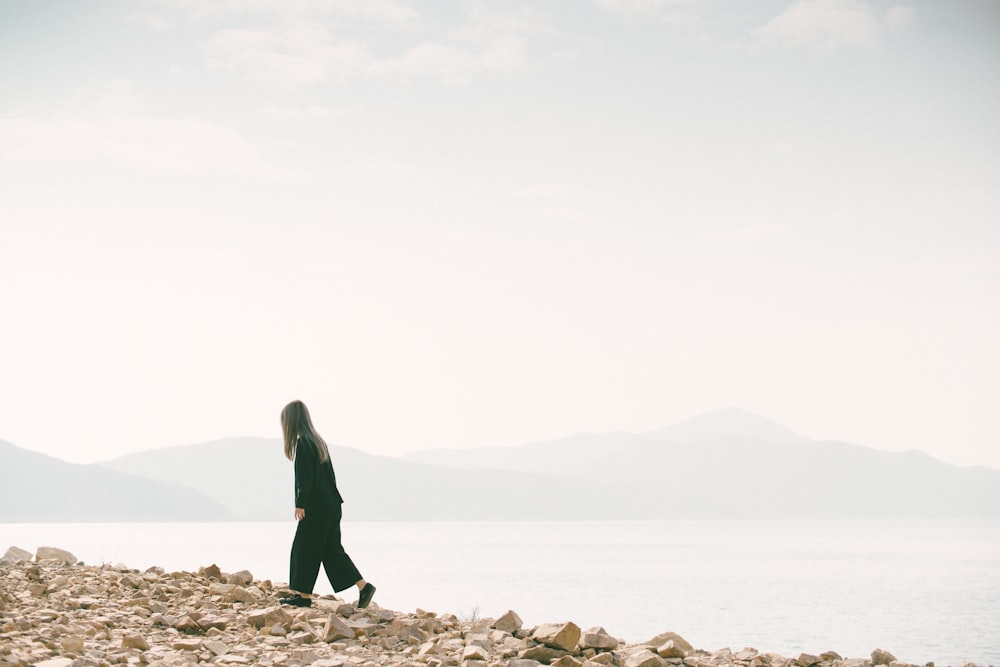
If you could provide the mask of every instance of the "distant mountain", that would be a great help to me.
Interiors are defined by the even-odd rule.
[[[714,411],[688,419],[670,426],[641,434],[644,439],[683,443],[718,439],[731,437],[758,440],[763,442],[787,444],[807,441],[806,437],[796,434],[784,426],[766,418],[735,408],[727,408]]]
[[[609,455],[636,447],[647,441],[661,441],[675,443],[688,443],[728,438],[785,444],[804,442],[808,439],[771,420],[734,408],[728,408],[707,413],[658,430],[637,434],[621,431],[597,434],[577,434],[555,440],[510,447],[490,447],[466,449],[433,449],[416,451],[402,456],[404,460],[464,469],[488,468],[498,470],[525,471],[562,471],[573,474],[594,472],[594,461],[604,461]]]
[[[339,487],[345,499],[345,517],[350,520],[531,520],[568,518],[574,511],[560,502],[552,502],[551,497],[568,497],[578,488],[577,480],[565,476],[485,471],[462,471],[367,454],[352,448],[330,447]],[[234,438],[196,445],[173,447],[131,454],[103,464],[110,469],[191,487],[225,505],[238,520],[272,521],[289,519],[294,512],[293,464],[284,457],[280,439]]]
[[[222,521],[233,518],[225,506],[188,487],[136,477],[99,466],[72,464],[0,441],[0,522],[95,521]]]
[[[730,518],[869,518],[1000,517],[1000,469],[950,466],[919,452],[890,453],[842,442],[808,440],[769,420],[732,409],[711,413],[649,433],[582,434],[523,446],[415,452],[402,458],[376,457],[348,447],[330,448],[348,520],[420,521],[425,520],[614,520]],[[0,521],[65,520],[291,520],[293,504],[293,465],[284,458],[278,438],[235,438],[131,454],[98,466],[76,466],[0,442]]]

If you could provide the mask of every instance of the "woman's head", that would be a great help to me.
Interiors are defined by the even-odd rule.
[[[295,456],[297,441],[300,436],[308,436],[313,440],[319,453],[319,457],[321,461],[329,458],[328,450],[325,442],[316,431],[312,423],[308,409],[302,401],[296,400],[286,404],[281,413],[281,421],[284,444],[284,453],[288,459],[293,460]]]

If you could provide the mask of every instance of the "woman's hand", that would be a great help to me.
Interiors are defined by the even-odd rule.
[[[296,507],[295,510],[295,517],[296,521],[300,521],[305,518],[305,509]]]

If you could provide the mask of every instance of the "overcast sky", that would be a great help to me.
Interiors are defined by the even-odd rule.
[[[390,456],[419,448],[517,444],[582,432],[651,430],[719,407],[734,406],[774,419],[809,437],[839,439],[888,450],[919,449],[950,463],[1000,465],[1000,3],[986,1],[738,0],[594,0],[423,3],[387,0],[132,0],[99,2],[3,0],[0,11],[0,438],[77,463],[105,460],[127,452],[241,435],[277,437],[279,411],[289,399],[303,398],[328,441]]]

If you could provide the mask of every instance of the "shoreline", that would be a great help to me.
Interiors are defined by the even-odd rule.
[[[277,598],[286,590],[280,582],[255,580],[250,572],[223,573],[214,564],[193,572],[168,572],[157,565],[141,571],[122,565],[85,566],[68,552],[43,546],[34,554],[11,547],[0,564],[0,667],[112,667],[179,667],[183,665],[260,665],[266,667],[533,667],[550,664],[559,667],[919,667],[896,660],[890,652],[876,648],[865,658],[847,658],[833,652],[787,656],[755,649],[706,651],[694,647],[669,629],[643,642],[627,643],[598,627],[582,629],[570,620],[525,627],[513,610],[497,618],[465,618],[418,609],[413,614],[380,608],[377,595],[369,609],[359,610],[353,604],[332,595],[318,597],[311,608],[281,607]]]

